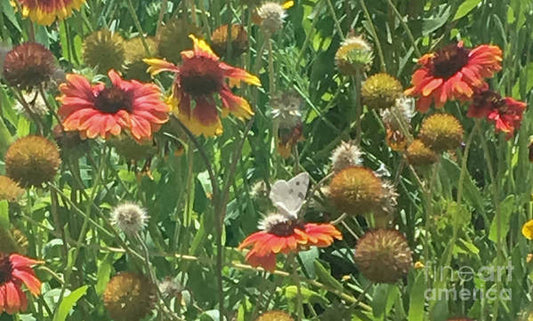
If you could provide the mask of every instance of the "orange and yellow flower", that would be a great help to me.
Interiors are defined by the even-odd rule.
[[[28,17],[36,23],[43,25],[50,25],[57,19],[62,20],[72,15],[73,10],[79,10],[86,1],[84,0],[17,0],[20,7],[21,12],[24,17]]]
[[[161,100],[161,91],[156,85],[142,83],[135,80],[123,80],[115,70],[110,70],[108,74],[111,83],[111,87],[101,83],[91,85],[87,78],[80,75],[68,74],[66,83],[61,84],[59,88],[62,94],[57,100],[62,104],[57,113],[62,117],[63,128],[67,131],[79,131],[82,138],[95,138],[99,136],[105,139],[111,135],[119,135],[122,130],[129,130],[134,139],[139,141],[151,138],[153,132],[157,131],[168,119],[169,106]]]
[[[170,62],[158,59],[143,59],[150,66],[148,70],[153,76],[163,71],[169,71],[176,74],[170,101],[176,115],[194,135],[215,136],[221,134],[223,130],[214,95],[218,94],[222,102],[221,115],[223,117],[230,113],[242,119],[248,119],[254,114],[250,105],[244,98],[234,95],[226,81],[237,82],[243,81],[250,84],[259,86],[260,82],[258,78],[239,68],[234,67],[220,61],[219,57],[214,53],[204,40],[200,40],[191,35],[194,45],[193,50],[181,51],[182,61],[181,66],[177,66]]]
[[[412,77],[412,87],[406,90],[405,94],[418,97],[417,109],[425,113],[433,102],[437,108],[441,108],[448,100],[470,101],[476,90],[488,88],[485,79],[493,76],[495,72],[501,70],[502,52],[498,46],[488,45],[481,45],[472,49],[464,48],[463,42],[444,47],[436,52],[424,55],[417,62],[422,67],[415,71]]]
[[[261,223],[262,231],[257,232],[250,235],[239,245],[239,249],[251,247],[251,249],[246,256],[246,261],[251,265],[255,267],[261,266],[266,270],[272,272],[275,270],[276,262],[276,254],[280,253],[285,254],[292,252],[297,252],[311,246],[326,247],[332,244],[335,239],[342,240],[342,233],[335,226],[328,224],[302,223],[296,220],[292,220],[280,214],[271,214]]]
[[[473,97],[473,101],[468,110],[467,116],[471,117],[480,118],[486,117],[488,120],[493,121],[497,132],[501,131],[507,135],[507,140],[513,136],[515,129],[519,128],[522,120],[523,114],[526,108],[526,104],[524,102],[518,101],[510,97],[503,97],[494,91],[488,90],[487,90],[476,93]]]
[[[523,225],[522,229],[522,233],[525,238],[532,240],[533,238],[533,220],[529,220]]]

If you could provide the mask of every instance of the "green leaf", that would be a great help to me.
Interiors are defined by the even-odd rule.
[[[465,16],[470,12],[480,3],[481,3],[481,0],[465,0],[459,7],[452,21],[455,21]]]
[[[0,226],[4,228],[8,229],[10,228],[9,211],[9,205],[7,200],[3,200],[1,201],[0,202]]]
[[[422,26],[422,31],[423,35],[428,35],[440,28],[447,22],[450,15],[451,7],[448,5],[440,5],[439,8],[439,12],[434,16],[428,19],[424,19]]]
[[[85,295],[88,288],[86,284],[85,286],[80,287],[71,293],[66,297],[62,300],[58,308],[55,313],[53,321],[65,321],[68,314],[72,309],[79,299]]]
[[[10,3],[10,0],[0,0],[0,8],[1,6],[0,14],[4,14],[7,18],[15,27],[18,31],[21,31],[21,28],[19,24],[12,6]]]
[[[506,236],[509,230],[510,222],[510,218],[511,214],[514,209],[515,197],[514,195],[508,195],[500,204],[500,216],[499,218],[495,215],[492,222],[490,227],[489,238],[491,241],[496,242],[498,241],[498,225],[500,226],[499,231],[500,235],[500,239],[505,239]]]
[[[97,294],[100,295],[105,291],[106,286],[110,279],[111,270],[113,261],[113,255],[109,254],[107,254],[102,263],[99,265],[98,270],[96,277],[97,281],[95,288]]]
[[[416,273],[414,283],[410,290],[409,310],[408,315],[408,321],[423,321],[424,319],[425,294],[426,286],[426,282],[425,273],[421,272]]]
[[[319,280],[326,285],[327,285],[333,288],[338,291],[343,291],[343,287],[341,283],[333,277],[319,261],[315,260],[314,262],[315,272]]]
[[[318,304],[322,304],[320,305],[326,306],[330,302],[324,297],[316,292],[303,287],[305,285],[301,284],[300,291],[303,303]],[[285,288],[285,295],[287,299],[296,301],[298,294],[298,290],[297,286],[292,285]]]

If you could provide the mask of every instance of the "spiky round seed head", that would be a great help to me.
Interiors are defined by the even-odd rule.
[[[336,147],[332,153],[331,157],[332,168],[335,173],[345,168],[362,164],[362,153],[358,146],[350,142],[346,142],[342,141],[340,145]]]
[[[115,225],[121,230],[125,233],[129,235],[133,235],[141,231],[146,226],[148,218],[147,212],[137,204],[127,202],[119,205],[114,208],[111,213],[111,222]]]
[[[62,159],[78,159],[87,153],[89,149],[89,141],[81,138],[78,131],[64,131],[59,124],[54,127],[52,132],[54,139],[59,147]]]
[[[106,29],[103,29],[95,32],[86,37],[83,43],[83,59],[88,66],[95,68],[101,73],[106,74],[111,68],[118,71],[122,70],[125,57],[124,40],[121,36]]]
[[[5,160],[5,166],[6,174],[15,181],[24,187],[35,186],[41,186],[43,183],[52,181],[61,163],[58,147],[52,141],[40,136],[26,136],[15,141],[9,148],[6,153]]]
[[[402,130],[402,126],[406,130],[410,129],[410,124],[411,120],[414,115],[415,102],[412,97],[406,97],[402,96],[396,100],[395,104],[390,108],[384,109],[380,111],[380,115],[386,127],[391,129],[395,131]]]
[[[263,30],[268,33],[272,34],[279,30],[281,30],[283,26],[284,20],[287,14],[286,14],[285,10],[281,4],[273,2],[266,2],[257,9],[257,14],[259,17],[261,22],[260,25]]]
[[[430,165],[438,161],[438,155],[431,149],[426,146],[420,139],[416,139],[410,144],[406,150],[406,156],[409,163],[414,166],[425,166]]]
[[[149,314],[153,307],[155,302],[155,286],[146,278],[140,275],[128,272],[121,272],[113,277],[107,285],[103,297],[105,307],[112,319],[116,321],[139,321]]]
[[[230,29],[231,33],[230,46],[231,44],[231,58],[235,59],[248,50],[248,36],[244,26],[237,24],[232,24]],[[228,39],[228,24],[221,26],[214,30],[211,36],[211,42],[213,51],[219,56],[226,56],[227,51]]]
[[[148,65],[142,60],[145,58],[150,58],[146,52],[145,48],[142,41],[141,37],[137,37],[129,40],[125,43],[125,53],[126,63],[125,67],[124,78],[137,80],[143,82],[147,82],[151,81],[151,76],[147,71]],[[157,47],[155,40],[150,37],[144,39],[152,55],[155,54]]]
[[[181,51],[190,49],[193,45],[192,41],[189,37],[190,33],[202,39],[201,29],[194,25],[189,23],[186,19],[170,19],[161,29],[160,35],[157,44],[157,52],[159,56],[167,60],[176,64],[181,61]]]
[[[411,251],[405,238],[399,231],[393,230],[380,229],[366,232],[358,241],[355,251],[355,262],[359,270],[363,276],[373,282],[380,283],[394,283],[407,274],[412,265],[412,256]]]
[[[22,114],[27,118],[31,120],[34,116],[41,117],[47,115],[49,111],[43,98],[38,91],[33,91],[31,92],[23,92],[22,97],[24,100],[24,102],[17,100],[16,105],[15,103],[14,109],[18,114]]]
[[[396,103],[396,100],[402,96],[403,92],[403,88],[401,84],[397,79],[390,75],[385,73],[378,73],[368,78],[362,85],[361,92],[363,102],[369,107],[375,109],[384,109],[393,107]]]
[[[282,311],[269,311],[260,315],[256,320],[257,321],[294,321],[294,319],[288,314]]]
[[[24,193],[24,189],[21,188],[18,183],[14,181],[10,178],[2,175],[0,178],[0,201],[6,200],[10,202],[16,202]]]
[[[118,154],[122,156],[128,160],[134,160],[138,161],[148,158],[156,153],[157,149],[154,145],[153,140],[145,141],[140,143],[136,141],[128,135],[120,135],[112,138],[108,141],[111,146],[115,147]]]
[[[179,283],[172,278],[171,277],[167,277],[160,282],[159,283],[159,290],[163,297],[164,298],[180,297],[181,293],[184,289]]]
[[[344,169],[335,174],[332,179],[329,186],[330,196],[333,203],[339,211],[354,215],[361,215],[369,213],[380,213],[382,210],[384,193],[382,181],[377,177],[373,171],[367,168],[357,166],[353,166]]]
[[[427,146],[434,150],[436,152],[442,152],[442,151],[455,149],[460,146],[463,139],[463,128],[458,119],[450,114],[435,114],[430,116],[423,121],[419,135],[419,139]]]
[[[4,62],[3,71],[3,75],[6,81],[9,85],[23,89],[29,90],[37,86],[50,80],[56,69],[55,63],[55,59],[52,52],[39,43],[29,42],[17,46],[7,53]]]
[[[335,61],[337,67],[342,74],[349,75],[353,75],[370,67],[373,61],[373,54],[372,49],[368,43],[360,36],[351,36],[344,41],[336,52]]]

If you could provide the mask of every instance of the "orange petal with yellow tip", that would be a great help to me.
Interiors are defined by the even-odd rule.
[[[154,58],[146,58],[142,60],[149,65],[147,72],[151,74],[153,76],[158,74],[163,71],[178,72],[179,68],[175,65],[172,63],[165,60]]]
[[[190,34],[189,37],[193,42],[194,46],[194,50],[195,54],[200,54],[205,53],[209,54],[213,58],[217,60],[220,58],[214,53],[209,45],[202,39],[197,39],[194,34]]]

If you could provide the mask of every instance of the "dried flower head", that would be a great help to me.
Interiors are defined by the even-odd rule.
[[[6,81],[9,85],[23,89],[29,90],[37,86],[50,80],[56,69],[55,64],[55,59],[51,51],[40,44],[32,42],[28,42],[17,46],[7,53],[4,61],[3,74]]]
[[[362,100],[368,107],[376,109],[384,109],[393,107],[396,104],[396,100],[400,98],[403,94],[403,88],[400,82],[394,77],[385,73],[378,73],[366,79],[361,89]]]
[[[411,251],[405,238],[399,231],[379,229],[380,230],[368,231],[358,240],[355,252],[355,262],[359,270],[363,276],[372,281],[378,283],[394,283],[407,274],[413,263]]]
[[[189,33],[201,38],[201,29],[194,25],[189,23],[186,19],[171,19],[162,27],[159,38],[157,42],[157,55],[166,59],[166,60],[176,64],[181,62],[181,52],[193,46],[193,42],[189,36]]]
[[[437,152],[454,149],[460,146],[463,138],[463,130],[462,126],[457,118],[450,114],[435,114],[430,116],[423,121],[419,135],[420,140],[427,146]]]
[[[165,278],[160,282],[159,283],[159,290],[163,297],[164,298],[171,298],[175,297],[179,298],[184,288],[175,280],[171,277],[169,276]]]
[[[212,50],[218,55],[222,57],[226,57],[228,42],[231,47],[231,58],[235,59],[248,50],[248,35],[243,25],[236,24],[232,24],[228,31],[228,24],[221,26],[214,30],[211,36]],[[228,40],[228,36],[231,32],[229,43]]]
[[[118,71],[122,70],[125,57],[124,40],[119,34],[113,33],[107,29],[103,29],[92,33],[86,37],[83,43],[83,59],[87,65],[96,69],[101,73],[106,74],[110,69],[114,69]]]
[[[81,138],[79,131],[64,131],[59,123],[53,129],[53,137],[60,149],[61,158],[64,159],[70,158],[71,159],[78,159],[84,155],[89,149],[89,145],[88,141]]]
[[[332,153],[331,157],[332,168],[334,172],[338,172],[343,169],[352,166],[362,165],[362,153],[358,146],[351,142],[346,142],[342,141],[340,145],[336,147]]]
[[[414,107],[415,109],[414,98],[402,97],[396,99],[395,105],[390,108],[384,109],[380,111],[380,114],[386,130],[386,141],[390,148],[396,151],[404,151],[408,142],[406,135],[411,129],[410,121],[414,115]]]
[[[14,181],[10,178],[6,176],[0,175],[0,201],[6,200],[10,202],[15,202],[24,194],[24,190],[19,186],[17,182]]]
[[[385,191],[383,188],[383,182],[377,177],[373,171],[367,168],[357,166],[353,166],[344,169],[335,174],[330,183],[330,196],[332,201],[339,211],[354,215],[361,215],[369,213],[381,213],[383,208],[383,199],[385,196]]]
[[[409,163],[414,166],[425,166],[430,165],[438,161],[438,156],[433,150],[428,147],[420,140],[416,138],[409,146],[406,151],[406,156]]]
[[[17,140],[11,145],[6,153],[5,160],[6,175],[19,183],[24,187],[33,186],[41,186],[43,183],[52,181],[58,169],[61,162],[58,148],[52,141],[40,136],[27,136]]]
[[[149,57],[143,44],[141,37],[137,37],[126,41],[125,46],[125,56],[126,62],[124,76],[125,79],[132,79],[137,80],[143,82],[151,82],[151,77],[147,70],[147,65],[142,60]],[[144,39],[150,51],[153,55],[157,49],[157,45],[154,39],[149,37]]]
[[[144,140],[139,142],[127,135],[123,134],[121,135],[112,137],[109,141],[109,144],[115,148],[118,154],[122,156],[128,160],[134,160],[136,161],[146,159],[152,156],[156,153],[157,149],[155,145],[153,140]]]
[[[385,214],[393,214],[397,205],[397,202],[398,194],[395,187],[391,182],[387,180],[383,180],[383,184],[382,185],[384,192],[384,194],[382,198],[382,213]]]
[[[134,235],[140,232],[145,227],[147,223],[148,217],[146,210],[142,208],[136,204],[132,203],[124,203],[117,206],[112,210],[111,215],[111,222],[115,225],[121,230],[125,233],[129,235]]]
[[[288,91],[276,96],[272,100],[272,114],[273,120],[277,123],[278,131],[278,144],[277,148],[278,152],[282,157],[287,158],[290,156],[293,148],[299,141],[303,140],[303,132],[302,113],[303,101],[297,93]]]
[[[104,305],[112,319],[116,321],[127,321],[140,320],[150,313],[155,303],[155,287],[148,279],[143,276],[128,272],[121,272],[113,277],[107,285],[103,296],[104,300]]]
[[[260,315],[258,319],[255,320],[258,321],[294,321],[294,320],[290,315],[285,312],[281,311],[269,311]]]
[[[274,2],[267,2],[263,4],[257,9],[257,13],[258,21],[262,29],[268,34],[272,34],[279,30],[283,28],[284,19],[286,18],[287,14],[285,10],[291,7],[294,3],[293,1],[289,1],[281,4]]]
[[[48,108],[44,100],[42,95],[40,95],[38,91],[32,91],[30,92],[24,92],[22,95],[24,102],[17,100],[17,101],[14,107],[15,111],[19,114],[23,114],[26,118],[30,119],[34,116],[41,117],[47,115],[49,112]]]
[[[351,36],[342,43],[335,55],[335,62],[340,72],[346,75],[353,75],[370,67],[373,61],[373,54],[372,49],[368,43],[360,36]]]

